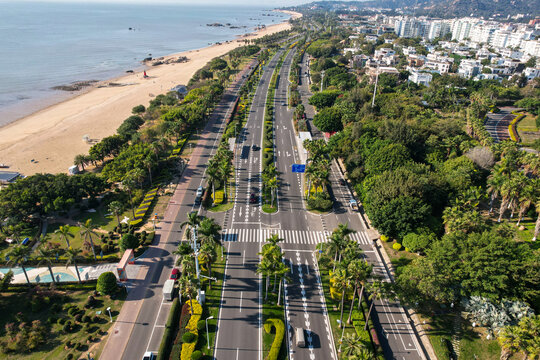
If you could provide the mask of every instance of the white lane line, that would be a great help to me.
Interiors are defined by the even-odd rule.
[[[241,312],[242,312],[242,308],[243,296],[243,291],[241,291],[240,301],[239,310]]]

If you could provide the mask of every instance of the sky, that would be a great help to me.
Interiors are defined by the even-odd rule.
[[[255,2],[252,0],[153,0],[153,4],[161,3],[166,4],[216,4],[225,5],[229,4],[234,5],[253,5],[268,6],[272,8],[277,7],[293,6],[313,1],[311,0],[256,0]],[[31,2],[35,1],[44,2],[62,2],[85,3],[91,2],[110,3],[136,3],[149,4],[148,0],[17,0],[20,1],[24,1]]]

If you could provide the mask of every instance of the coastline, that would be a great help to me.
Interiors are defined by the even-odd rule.
[[[164,56],[164,60],[184,56],[190,60],[184,63],[165,64],[154,67],[146,67],[148,78],[144,80],[142,70],[103,81],[77,92],[64,101],[48,106],[20,119],[14,121],[0,128],[0,162],[9,165],[9,171],[16,171],[26,175],[38,173],[66,173],[76,154],[87,153],[91,145],[83,141],[83,136],[88,135],[91,139],[98,140],[113,134],[124,119],[131,115],[131,109],[138,104],[147,105],[152,98],[179,84],[186,84],[195,72],[213,58],[222,55],[235,48],[243,45],[245,39],[252,39],[291,28],[288,21],[267,26],[266,28],[232,40],[202,48]],[[293,18],[298,18],[301,14],[284,11]],[[101,86],[111,83],[123,84],[120,86]]]

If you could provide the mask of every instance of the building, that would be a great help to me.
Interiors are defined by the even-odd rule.
[[[447,61],[435,60],[431,60],[427,59],[429,60],[425,62],[424,67],[425,68],[433,70],[439,73],[439,74],[443,74],[448,73],[452,64],[451,63]]]
[[[370,83],[374,83],[378,74],[379,75],[384,73],[398,76],[399,75],[399,71],[394,67],[384,67],[380,66],[378,67],[372,67],[367,69],[366,73],[370,78]]]
[[[12,183],[21,176],[21,174],[17,172],[0,171],[0,185],[6,185]]]
[[[409,68],[410,74],[408,78],[408,80],[416,84],[421,85],[428,86],[432,79],[432,74],[423,72],[420,72],[413,69]]]
[[[462,18],[464,19],[459,19],[454,22],[452,26],[452,40],[461,41],[465,39],[470,38],[472,28],[474,23],[478,22],[474,19]]]
[[[435,21],[431,21],[428,33],[426,37],[428,40],[432,41],[433,39],[442,37],[447,34],[451,32],[451,24],[449,21],[441,20],[433,20]]]
[[[458,69],[458,75],[462,77],[469,78],[473,77],[480,73],[482,68],[482,66],[479,61],[471,59],[465,59],[461,61],[461,62]]]
[[[527,78],[528,81],[530,81],[536,78],[540,77],[540,66],[533,68],[529,67],[524,70],[523,73]]]

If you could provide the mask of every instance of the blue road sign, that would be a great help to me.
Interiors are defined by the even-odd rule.
[[[304,164],[293,164],[292,167],[292,172],[295,173],[304,173],[305,171],[306,165]]]

